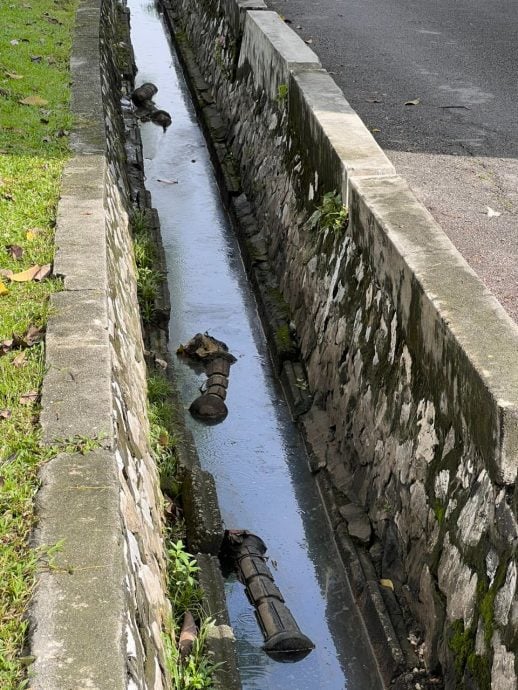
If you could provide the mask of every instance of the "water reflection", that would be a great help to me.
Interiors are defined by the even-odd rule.
[[[160,216],[168,266],[168,281],[173,305],[170,332],[172,350],[198,332],[207,331],[226,342],[238,361],[231,368],[227,405],[230,413],[223,423],[209,427],[188,417],[202,463],[215,476],[222,512],[227,527],[254,531],[265,541],[275,579],[301,630],[315,642],[316,649],[300,662],[282,665],[262,652],[262,636],[241,584],[230,578],[226,586],[230,617],[237,637],[243,687],[248,690],[380,689],[375,665],[346,582],[342,575],[330,529],[313,479],[307,467],[303,443],[290,416],[279,385],[273,374],[253,295],[247,282],[236,242],[221,204],[206,146],[198,125],[175,57],[171,55],[159,16],[144,0],[128,0],[132,15],[133,43],[139,71],[136,83],[150,81],[158,85],[157,104],[171,112],[174,122],[165,134],[150,123],[142,125],[146,164],[147,185]],[[175,372],[184,405],[188,408],[206,377],[175,358]],[[178,180],[176,184],[159,180]]]

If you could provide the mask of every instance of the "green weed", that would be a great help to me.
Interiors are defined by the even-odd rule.
[[[321,203],[309,218],[307,222],[309,229],[319,234],[326,231],[330,231],[336,234],[342,234],[347,226],[348,218],[348,210],[342,203],[340,194],[335,191],[324,194]]]

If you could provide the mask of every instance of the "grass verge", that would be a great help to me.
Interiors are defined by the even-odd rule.
[[[77,0],[0,0],[0,268],[17,274],[32,266],[52,264],[54,226],[62,170],[69,155],[68,135],[72,122],[69,106],[69,57]],[[40,560],[39,554],[29,547],[29,538],[34,525],[34,497],[38,487],[37,468],[57,451],[40,445],[38,398],[44,372],[44,355],[42,337],[47,319],[49,294],[60,289],[60,282],[50,277],[40,281],[12,282],[7,277],[0,277],[0,639],[0,687],[4,690],[16,690],[26,687],[22,652],[27,626],[24,616]],[[26,337],[31,327],[39,335],[33,339]]]

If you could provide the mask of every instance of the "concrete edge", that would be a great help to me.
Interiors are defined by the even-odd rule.
[[[42,485],[37,498],[40,522],[35,537],[36,546],[40,551],[41,567],[30,613],[31,627],[31,653],[35,660],[29,671],[33,690],[62,690],[80,686],[111,690],[127,690],[126,652],[123,648],[125,604],[122,583],[124,572],[123,542],[117,462],[113,453],[101,449],[83,455],[61,454],[48,463],[41,472]],[[114,647],[120,645],[119,654],[114,654]]]

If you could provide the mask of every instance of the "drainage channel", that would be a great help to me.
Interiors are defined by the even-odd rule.
[[[343,573],[317,487],[308,467],[302,440],[290,414],[271,364],[252,291],[248,284],[237,244],[221,202],[204,137],[200,129],[179,64],[154,3],[147,0],[127,0],[131,13],[132,41],[138,68],[137,85],[150,81],[158,87],[155,103],[172,114],[173,124],[165,133],[151,122],[142,125],[147,185],[159,214],[168,267],[168,281],[172,306],[170,340],[172,348],[189,340],[195,333],[206,331],[227,343],[237,362],[232,366],[227,400],[228,416],[220,425],[208,426],[187,416],[203,467],[214,475],[225,526],[230,529],[247,529],[261,536],[268,548],[269,564],[277,584],[302,631],[315,643],[315,649],[302,660],[288,664],[271,659],[262,649],[263,639],[242,585],[233,578],[226,583],[228,610],[236,637],[242,685],[245,690],[306,690],[325,689],[376,690],[382,687],[373,655]],[[199,394],[199,388],[206,377],[173,357],[177,383],[186,409]]]

